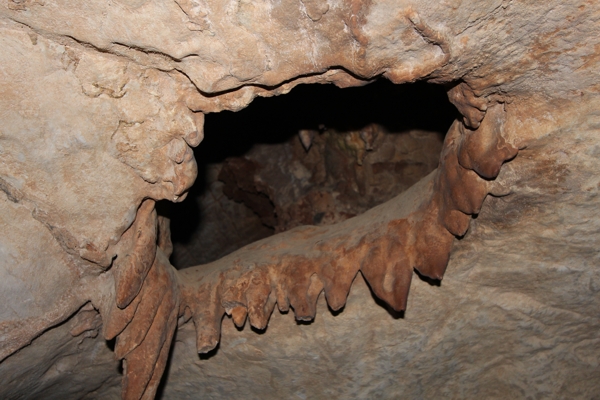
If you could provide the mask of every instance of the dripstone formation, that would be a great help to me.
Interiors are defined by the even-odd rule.
[[[590,398],[599,392],[600,293],[598,193],[600,109],[600,5],[593,1],[420,1],[290,0],[278,1],[124,0],[79,2],[66,0],[3,0],[0,11],[0,398],[15,398],[169,398],[347,398],[531,397]],[[177,270],[168,261],[172,251],[168,218],[157,211],[157,201],[183,202],[198,173],[193,148],[201,144],[206,113],[242,110],[256,97],[284,95],[300,84],[327,83],[343,88],[368,84],[384,78],[396,84],[420,81],[441,85],[460,114],[446,133],[436,169],[394,198],[350,219],[332,217],[331,224],[288,225],[273,228],[284,232],[259,240],[208,264]],[[367,159],[350,138],[344,146],[360,164]],[[309,131],[299,136],[305,149],[315,145]],[[366,131],[360,140],[371,147],[373,138]]]

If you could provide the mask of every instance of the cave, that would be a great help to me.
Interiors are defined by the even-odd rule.
[[[299,86],[286,96],[256,100],[248,107],[236,113],[208,114],[205,121],[205,138],[202,145],[194,150],[200,173],[185,202],[164,205],[171,220],[171,237],[174,247],[170,262],[178,269],[214,261],[243,246],[260,239],[302,225],[322,225],[335,223],[357,215],[398,195],[436,168],[444,136],[457,114],[455,107],[450,103],[442,86],[423,83],[408,85],[395,85],[386,80],[379,80],[366,86],[344,89],[321,85]],[[310,145],[302,144],[302,134],[310,136]]]
[[[0,3],[0,346],[0,399],[137,399],[506,398],[594,398],[600,391],[600,283],[599,254],[600,145],[600,3],[580,0],[530,2],[515,0],[460,1],[318,0],[229,1],[217,0],[121,0],[80,2],[71,0],[8,0]]]

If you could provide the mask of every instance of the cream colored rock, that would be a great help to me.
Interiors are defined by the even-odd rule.
[[[277,332],[277,319],[264,336],[239,336],[256,343],[255,348],[222,344],[225,357],[196,362],[195,351],[207,352],[219,343],[222,314],[229,313],[240,326],[248,315],[253,326],[265,327],[276,302],[281,310],[292,306],[298,319],[314,318],[316,298],[324,289],[333,308],[343,307],[354,274],[360,269],[376,295],[398,310],[404,309],[414,268],[429,277],[441,279],[450,256],[452,273],[440,288],[416,282],[405,320],[367,319],[381,311],[369,301],[356,309],[366,333],[349,347],[360,353],[364,341],[375,347],[358,360],[347,387],[337,387],[338,394],[394,397],[401,391],[428,398],[441,395],[499,397],[505,396],[590,397],[597,393],[597,280],[594,266],[597,244],[596,197],[600,24],[600,8],[595,2],[578,0],[534,2],[503,0],[480,2],[412,0],[259,2],[126,0],[117,1],[5,0],[0,5],[0,182],[2,215],[0,222],[0,356],[5,396],[71,396],[49,383],[28,393],[21,378],[35,382],[46,366],[53,372],[80,370],[80,362],[54,364],[75,343],[57,326],[79,311],[70,324],[87,312],[92,328],[108,340],[116,338],[114,353],[123,363],[122,398],[153,398],[166,365],[178,317],[195,323],[196,346],[189,346],[188,324],[180,334],[194,354],[181,365],[181,377],[210,363],[231,382],[235,352],[241,349],[240,362],[266,365],[250,383],[267,391],[281,378],[294,390],[278,393],[320,396],[336,386],[323,370],[352,362],[353,354],[336,360],[332,354],[349,349],[338,336],[330,351],[309,353],[314,346],[335,337],[318,326],[329,317],[322,311],[315,324],[298,329],[316,335],[310,346],[292,347],[294,324]],[[155,200],[181,201],[197,175],[191,147],[202,141],[203,113],[243,108],[257,96],[283,95],[300,83],[333,83],[341,87],[362,85],[381,75],[397,84],[421,79],[448,85],[450,99],[464,116],[449,129],[438,170],[403,197],[355,220],[332,228],[300,228],[237,253],[257,262],[246,266],[234,256],[178,274],[169,263],[168,229],[154,211]],[[313,355],[320,359],[318,380],[297,380],[293,365],[272,369],[279,360],[274,345],[279,334],[289,359],[297,354],[307,367]],[[378,344],[397,350],[400,357],[377,356]],[[84,345],[92,363],[101,339]],[[215,394],[244,396],[230,383]],[[221,385],[213,379],[193,381],[201,389]],[[61,346],[59,354],[43,350],[53,340]],[[351,302],[339,318],[353,322]],[[181,390],[172,374],[167,394]],[[29,376],[25,371],[37,356],[40,363]],[[489,192],[504,198],[483,202]],[[410,370],[414,379],[399,381]],[[237,335],[229,329],[223,339]],[[112,393],[112,386],[96,393]]]
[[[551,398],[582,398],[592,396],[600,390],[600,316],[600,270],[597,265],[600,222],[595,216],[600,194],[600,181],[596,172],[600,168],[598,147],[593,145],[598,134],[600,115],[591,113],[571,120],[570,131],[550,130],[505,166],[497,180],[498,187],[509,186],[511,194],[501,197],[489,197],[466,237],[455,243],[447,273],[439,287],[414,278],[406,312],[400,317],[377,304],[361,276],[357,277],[343,312],[332,314],[321,296],[315,321],[310,324],[297,324],[291,314],[274,313],[265,332],[259,334],[247,325],[239,332],[229,318],[224,318],[221,344],[210,357],[195,357],[195,333],[189,325],[179,329],[163,398],[183,399],[196,397],[266,399],[296,398],[491,398],[495,399],[540,397]]]

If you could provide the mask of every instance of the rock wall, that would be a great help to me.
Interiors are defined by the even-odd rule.
[[[351,394],[394,396],[398,393],[502,396],[506,393],[588,397],[597,392],[597,341],[595,256],[596,158],[600,32],[600,6],[580,0],[536,2],[501,0],[482,2],[444,1],[303,1],[261,2],[120,0],[80,2],[65,0],[4,0],[0,5],[0,206],[0,355],[3,397],[100,397],[114,393],[115,371],[102,340],[114,341],[114,356],[122,362],[122,398],[154,398],[164,372],[177,326],[184,345],[175,345],[175,354],[188,345],[193,321],[196,351],[207,354],[219,344],[223,315],[230,315],[236,325],[265,329],[275,306],[302,321],[314,320],[321,292],[332,310],[340,311],[359,271],[376,297],[398,312],[415,303],[424,308],[419,320],[413,320],[411,307],[404,321],[361,323],[372,338],[382,329],[416,329],[420,335],[406,335],[432,372],[416,380],[424,385],[368,383]],[[154,209],[157,201],[183,201],[198,174],[192,149],[202,141],[204,113],[242,109],[257,96],[282,95],[301,83],[332,83],[340,87],[364,85],[381,76],[397,84],[421,80],[446,85],[449,99],[462,115],[446,133],[438,169],[399,196],[358,216],[331,226],[299,227],[257,242],[212,263],[176,271],[167,260],[172,251],[168,221]],[[222,345],[223,352],[207,360],[187,359],[169,369],[173,371],[200,371],[195,387],[219,388],[222,375],[203,384],[206,369],[238,371],[228,363],[238,350]],[[375,346],[350,375],[352,380],[379,364],[393,383],[410,362],[387,364]],[[258,345],[264,336],[255,336],[261,357],[248,348],[242,358],[267,365],[292,359],[293,353],[278,359],[272,346]],[[87,393],[75,393],[56,386],[70,372],[87,363],[94,367],[78,383]],[[321,396],[328,389],[304,379],[290,394]],[[414,273],[435,281],[442,278],[450,259],[457,272],[440,287],[425,286]],[[171,373],[164,394],[182,391]],[[448,382],[446,371],[464,374]],[[228,387],[215,391],[229,397]],[[376,307],[370,299],[360,307]],[[58,351],[44,351],[53,342]],[[369,297],[363,287],[356,296]]]
[[[242,330],[236,329],[229,317],[224,319],[221,345],[209,358],[199,358],[194,355],[195,331],[187,325],[178,331],[163,398],[229,398],[238,396],[251,399],[310,398],[440,398],[587,398],[597,392],[600,373],[598,360],[600,283],[597,246],[600,230],[595,214],[600,187],[596,171],[598,167],[598,147],[588,145],[596,140],[598,117],[590,121],[586,115],[570,126],[569,133],[550,131],[503,168],[496,184],[512,188],[509,195],[487,199],[479,215],[464,238],[455,242],[446,275],[440,285],[421,279],[413,279],[406,312],[399,315],[375,300],[360,274],[356,278],[343,311],[332,313],[322,295],[318,302],[316,319],[310,324],[296,324],[291,314],[274,313],[264,334],[253,331],[247,324]]]

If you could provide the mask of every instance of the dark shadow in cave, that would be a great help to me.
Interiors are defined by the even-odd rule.
[[[207,360],[215,356],[218,352],[220,348],[221,343],[220,339],[219,341],[215,347],[216,348],[214,348],[206,353],[198,353],[198,356],[200,360]]]
[[[441,280],[428,277],[420,273],[417,269],[413,269],[413,270],[419,278],[420,279],[425,282],[432,286],[440,287],[442,283],[442,281]]]
[[[185,202],[170,206],[172,240],[175,245],[190,245],[192,237],[206,219],[197,199],[207,192],[207,174],[209,165],[222,162],[229,157],[241,157],[255,144],[271,144],[282,143],[297,135],[300,129],[318,129],[323,126],[340,131],[358,130],[374,122],[384,127],[390,132],[400,132],[416,129],[438,132],[443,135],[458,114],[447,98],[445,88],[421,82],[397,86],[383,79],[362,87],[340,89],[332,85],[300,85],[284,96],[256,99],[246,108],[236,113],[226,111],[216,114],[207,114],[205,124],[205,139],[195,151],[195,156],[198,163],[198,177]],[[179,268],[195,264],[180,262],[176,253],[171,262]]]
[[[247,108],[235,113],[226,111],[206,116],[204,141],[195,151],[196,159],[203,164],[220,162],[228,157],[244,155],[255,143],[280,143],[297,134],[300,129],[318,129],[319,125],[343,131],[359,129],[371,123],[377,123],[384,126],[391,132],[400,132],[412,129],[420,129],[445,133],[458,114],[455,108],[448,101],[445,89],[441,86],[420,82],[412,84],[396,85],[383,78],[367,86],[341,89],[331,85],[300,85],[286,95],[268,98],[257,98]]]

